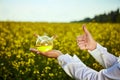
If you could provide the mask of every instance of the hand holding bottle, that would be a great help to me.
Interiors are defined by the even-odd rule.
[[[38,34],[35,34],[33,35],[37,37],[35,48],[36,47],[36,49],[34,48],[30,48],[30,51],[35,53],[38,54],[42,55],[47,57],[56,58],[62,54],[59,50],[52,50],[53,46],[53,40],[58,36],[55,35],[51,37],[45,36],[47,35],[43,36],[39,36]]]
[[[56,58],[60,56],[61,55],[63,54],[58,50],[52,50],[45,52],[41,52],[33,48],[30,48],[30,51],[35,53],[38,54],[48,57],[52,58]]]

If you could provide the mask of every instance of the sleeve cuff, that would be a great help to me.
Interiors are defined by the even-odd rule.
[[[96,49],[92,50],[93,51],[88,50],[88,52],[92,54],[100,53],[100,49],[103,48],[98,42],[97,45]],[[99,54],[97,54],[97,55],[98,55]]]
[[[102,58],[103,54],[101,49],[103,49],[103,47],[99,44],[97,42],[97,46],[96,49],[95,49],[92,51],[88,50],[88,51],[96,60],[98,62],[103,66],[105,66],[104,63],[103,59]]]
[[[85,66],[85,65],[75,54],[73,57],[68,54],[64,54],[66,55],[61,55],[57,58],[59,63],[59,65],[61,65],[63,67],[68,64],[72,62],[76,62],[81,64]]]
[[[72,58],[70,55],[66,54],[65,55],[61,55],[57,58],[59,63],[59,65],[63,66],[68,63],[71,62]]]

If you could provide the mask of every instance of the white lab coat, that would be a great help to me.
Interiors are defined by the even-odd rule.
[[[103,69],[100,71],[99,72],[88,67],[75,55],[73,57],[68,54],[62,55],[58,57],[58,61],[60,66],[62,66],[63,70],[71,77],[76,79],[77,80],[120,80],[120,57],[118,58],[108,52],[107,53],[107,49],[103,47],[99,44],[97,42],[97,48],[95,50],[91,51],[88,52],[97,60],[95,61],[97,61],[106,69]]]

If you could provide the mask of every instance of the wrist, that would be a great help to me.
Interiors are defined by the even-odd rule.
[[[90,49],[87,49],[91,51],[92,51],[96,49],[97,45],[97,42],[94,41],[92,44]]]
[[[63,55],[61,51],[56,52],[58,53],[57,58],[62,55]]]

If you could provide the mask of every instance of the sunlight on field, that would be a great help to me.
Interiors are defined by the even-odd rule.
[[[83,33],[82,26],[82,24],[80,23],[30,23],[8,22],[0,22],[0,77],[5,78],[3,79],[14,80],[12,79],[19,80],[67,80],[74,80],[65,74],[65,73],[59,65],[58,66],[57,60],[51,58],[47,58],[30,52],[29,49],[30,47],[34,48],[36,39],[33,35],[35,33],[39,34],[40,35],[44,35],[44,33],[47,33],[48,36],[57,35],[58,37],[54,40],[54,44],[53,49],[57,49],[61,51],[65,54],[65,53],[69,53],[71,55],[76,54],[85,64],[94,69],[99,71],[99,70],[103,68],[91,57],[87,51],[81,51],[78,47],[76,43],[76,37],[81,34]],[[120,56],[120,24],[102,23],[88,23],[86,24],[88,29],[91,33],[96,41],[100,43],[102,45],[108,48],[108,51],[112,53],[117,56]]]

